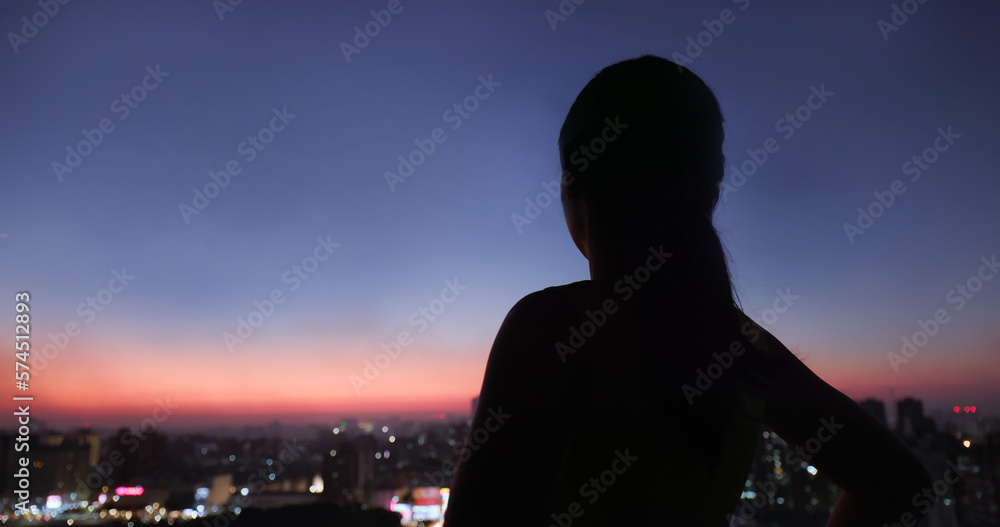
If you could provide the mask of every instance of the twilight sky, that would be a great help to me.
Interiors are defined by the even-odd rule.
[[[0,324],[1,350],[13,353],[15,292],[30,291],[33,360],[30,390],[6,393],[36,396],[32,415],[56,425],[133,424],[169,398],[176,424],[309,419],[364,413],[465,412],[478,391],[492,339],[510,306],[531,291],[588,278],[587,263],[569,239],[558,201],[548,205],[543,184],[559,177],[556,135],[574,96],[598,70],[614,62],[648,53],[682,60],[715,90],[726,118],[727,194],[716,215],[744,307],[829,382],[853,397],[918,396],[932,409],[972,404],[984,413],[999,413],[1000,283],[986,264],[999,253],[1000,137],[999,4],[989,1],[905,3],[878,2],[770,3],[746,0],[689,3],[593,0],[582,3],[548,1],[246,2],[228,10],[226,1],[140,2],[61,3],[51,18],[33,1],[3,2],[0,13],[6,48],[0,49],[0,286],[8,322]],[[888,357],[938,312],[944,322],[917,352],[894,369]],[[403,330],[410,333],[395,360],[366,367]],[[795,296],[788,310],[773,317],[777,290]],[[414,159],[412,174],[399,178],[400,157]],[[532,222],[515,224],[511,214],[529,214]],[[859,206],[878,217],[859,219]]]

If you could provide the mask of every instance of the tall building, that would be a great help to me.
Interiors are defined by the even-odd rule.
[[[925,419],[922,402],[916,399],[908,397],[897,401],[897,431],[905,436],[912,437],[922,432],[925,428]]]
[[[878,421],[887,426],[886,412],[884,402],[872,398],[868,398],[859,402],[860,406],[874,416]]]
[[[100,462],[101,446],[101,439],[98,434],[91,432],[89,428],[82,428],[73,433],[65,434],[52,432],[45,435],[43,441],[44,445],[50,447],[60,447],[66,444],[75,444],[88,449],[88,462],[90,466],[95,466]]]
[[[157,431],[143,431],[137,428],[126,428],[122,427],[108,440],[108,450],[102,457],[102,463],[106,462],[115,467],[112,473],[106,477],[104,486],[147,484],[151,481],[166,477],[178,467],[173,463],[165,462],[168,458],[168,439],[166,435]],[[112,459],[121,459],[116,464]]]
[[[46,437],[36,450],[32,450],[32,459],[33,469],[31,482],[33,494],[40,495],[58,494],[63,496],[65,501],[75,498],[79,480],[87,476],[91,469],[90,460],[90,445],[83,441],[68,441],[62,440],[64,436],[55,435]],[[79,498],[85,499],[86,495]]]
[[[375,438],[370,434],[363,434],[351,439],[345,439],[324,458],[322,470],[324,493],[329,500],[344,503],[366,503],[372,494],[375,475],[375,456],[378,446]]]

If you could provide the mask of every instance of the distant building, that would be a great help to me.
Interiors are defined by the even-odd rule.
[[[324,457],[322,470],[323,484],[323,492],[328,499],[340,503],[367,503],[372,494],[375,475],[375,455],[379,445],[371,434],[362,434],[351,440],[346,440],[337,448]]]
[[[104,484],[110,486],[145,484],[164,478],[176,467],[170,463],[164,463],[168,458],[168,437],[156,430],[145,432],[137,428],[120,428],[108,441],[108,449],[102,457],[101,465],[114,468],[106,478]]]
[[[235,490],[233,476],[230,472],[213,476],[208,487],[208,492],[204,503],[207,508],[211,508],[217,506],[223,506],[229,503],[233,488]]]
[[[912,398],[905,398],[897,402],[897,432],[906,437],[913,437],[919,435],[926,430],[926,419],[924,413],[922,401]]]
[[[886,412],[884,402],[872,398],[868,398],[859,402],[860,406],[872,415],[881,423],[887,426]]]
[[[49,447],[59,447],[65,444],[76,444],[89,450],[87,457],[89,466],[95,466],[100,462],[101,446],[101,439],[99,435],[93,432],[88,428],[82,428],[71,434],[51,433],[45,434],[43,444]]]
[[[33,469],[31,484],[34,495],[60,495],[70,499],[77,489],[78,478],[86,477],[91,468],[90,459],[90,445],[85,442],[73,440],[69,441],[61,440],[65,437],[57,435],[58,439],[49,437],[53,441],[44,441],[35,449],[31,452]]]

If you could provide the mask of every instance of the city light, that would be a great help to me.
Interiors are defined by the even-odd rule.
[[[139,496],[143,494],[144,490],[142,486],[132,486],[128,487],[124,486],[120,486],[115,489],[116,496],[115,499],[117,502],[117,496]]]
[[[320,474],[316,474],[313,479],[312,484],[310,487],[310,493],[322,493],[324,490],[324,484],[322,476]]]

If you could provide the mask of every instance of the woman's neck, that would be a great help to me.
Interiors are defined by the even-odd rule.
[[[617,225],[612,228],[606,224],[590,221],[588,225],[587,240],[588,257],[591,276],[592,280],[619,279],[626,275],[647,272],[656,273],[664,267],[675,267],[670,260],[691,250],[690,244],[684,239],[690,237],[678,232],[677,227],[672,228],[662,227],[652,222],[636,222],[630,225]]]
[[[646,292],[655,296],[668,291],[685,296],[691,295],[699,301],[714,305],[732,305],[733,299],[726,257],[710,219],[692,219],[686,222],[666,221],[633,222],[628,226],[617,225],[612,228],[590,228],[603,225],[592,222],[588,223],[587,243],[591,280],[612,283],[623,281],[626,286],[638,289],[640,285]]]

